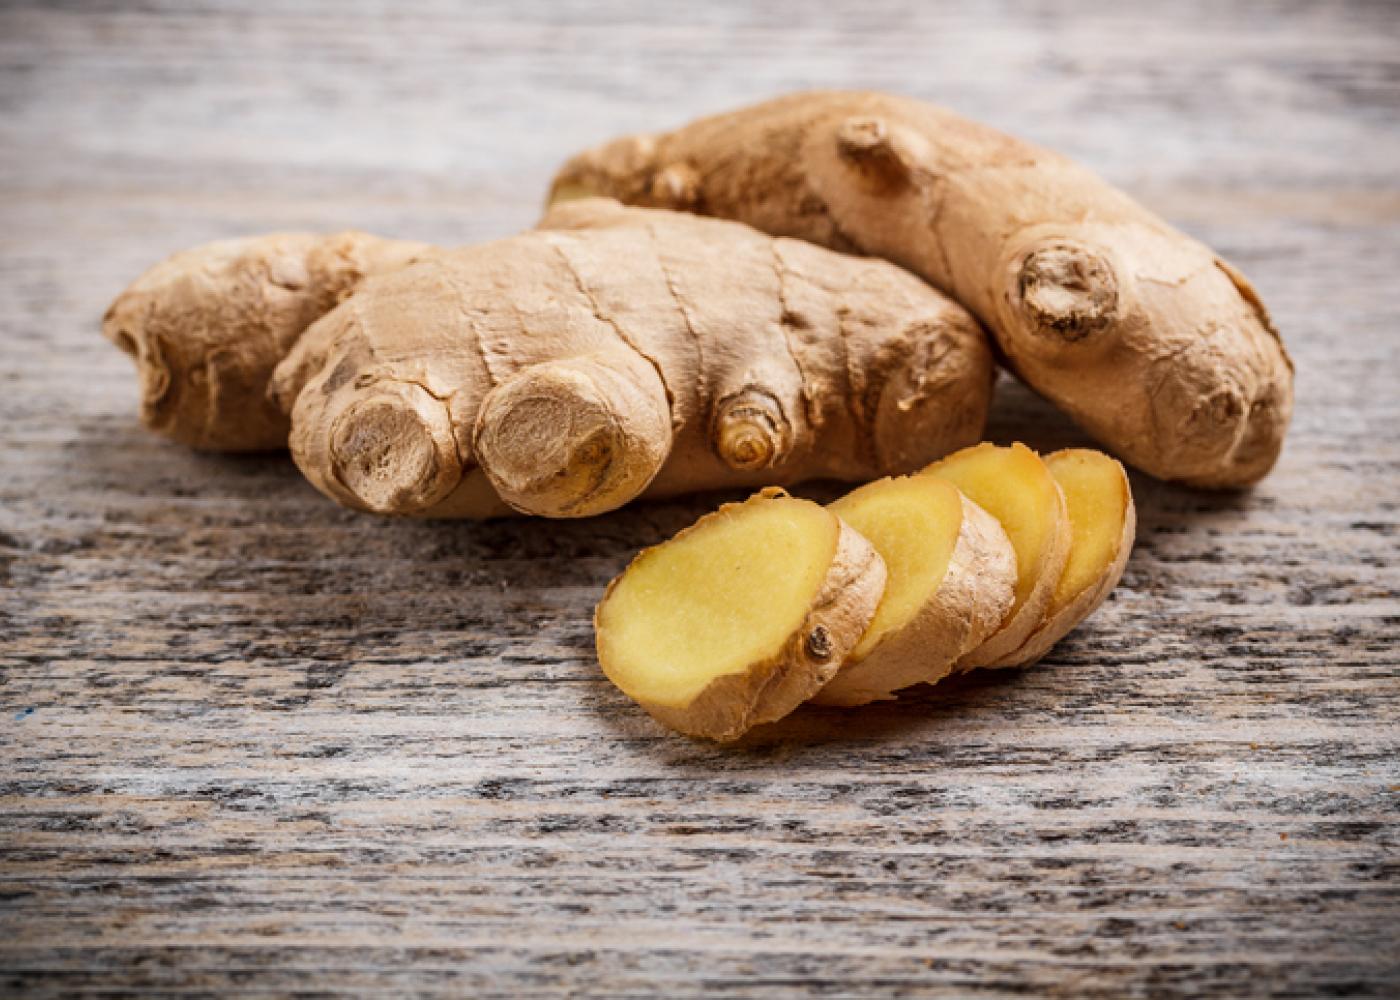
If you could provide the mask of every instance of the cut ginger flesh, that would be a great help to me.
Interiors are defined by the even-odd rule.
[[[1007,615],[1007,621],[1018,612],[1036,586],[1045,551],[1055,540],[1061,517],[1055,482],[1044,462],[1035,452],[1020,444],[1003,447],[985,443],[958,452],[928,467],[925,472],[950,482],[999,521],[1006,532],[1016,555],[1017,573],[1014,603]]]
[[[598,610],[599,661],[610,680],[633,699],[676,708],[686,707],[717,678],[740,673],[777,655],[807,619],[835,557],[841,525],[835,516],[816,503],[785,497],[773,497],[727,506],[674,539],[642,553],[615,584]]]
[[[849,658],[851,663],[863,659],[888,635],[900,631],[920,612],[943,582],[962,526],[962,500],[958,490],[949,483],[929,475],[880,480],[858,489],[831,504],[830,509],[870,542],[884,561],[887,573],[885,590],[872,621]]]
[[[1044,461],[1063,493],[1071,525],[1071,543],[1068,560],[1057,585],[1047,618],[1064,609],[1082,592],[1102,579],[1119,554],[1129,499],[1122,469],[1118,462],[1100,452],[1087,449],[1069,449],[1049,455]]]

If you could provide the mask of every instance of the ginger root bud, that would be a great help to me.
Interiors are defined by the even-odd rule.
[[[454,488],[462,473],[447,409],[418,384],[410,383],[380,382],[372,395],[355,400],[334,419],[329,434],[329,462],[333,477],[367,509],[379,513],[409,513],[433,507]]]
[[[617,350],[594,356],[542,363],[525,369],[495,387],[485,397],[475,426],[475,455],[491,483],[506,504],[523,513],[549,517],[582,517],[614,509],[642,493],[662,467],[672,445],[671,416],[663,386],[652,367],[633,352]]]
[[[791,445],[791,428],[780,404],[770,395],[759,389],[749,388],[723,401],[717,409],[712,438],[716,452],[730,468],[740,471],[753,471],[779,464],[787,455]]]

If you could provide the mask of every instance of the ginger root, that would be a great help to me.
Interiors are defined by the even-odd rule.
[[[995,665],[1020,648],[1043,621],[1068,558],[1072,537],[1064,496],[1044,461],[1030,449],[1019,443],[1006,447],[985,443],[959,451],[926,468],[925,473],[948,481],[997,519],[1007,534],[1016,556],[1016,579],[1013,602],[999,628],[979,646],[964,655],[957,663],[959,671]]]
[[[274,368],[309,325],[355,289],[366,276],[396,270],[429,248],[424,244],[380,239],[363,233],[347,232],[330,236],[290,233],[216,242],[175,254],[147,271],[113,302],[103,318],[102,334],[135,359],[141,386],[141,419],[149,429],[196,449],[237,452],[281,449],[287,445],[288,417],[267,395],[267,384]]]
[[[308,330],[273,374],[272,395],[292,417],[292,456],[314,486],[345,504],[384,513],[471,517],[499,514],[502,502],[521,513],[576,518],[613,509],[640,495],[659,496],[717,487],[786,484],[817,477],[857,480],[913,469],[979,435],[991,393],[992,365],[984,334],[966,313],[907,273],[884,262],[850,258],[805,243],[773,238],[737,224],[595,200],[564,206],[541,229],[483,246],[438,252],[370,282]]]
[[[950,673],[960,657],[981,645],[1001,624],[1013,602],[1016,579],[1016,555],[1002,526],[951,484],[931,475],[879,480],[858,489],[829,505],[833,512],[872,543],[886,566],[888,580],[874,619],[840,671],[811,699],[815,704],[852,706],[892,697],[895,691],[920,683],[933,683]]]
[[[217,245],[178,255],[145,275],[114,304],[103,329],[139,357],[148,423],[176,439],[208,448],[247,449],[290,445],[297,464],[318,489],[346,505],[386,514],[484,518],[514,511],[556,517],[586,516],[615,508],[641,494],[660,496],[708,488],[792,483],[815,476],[855,481],[912,470],[977,438],[985,421],[994,372],[984,332],[965,311],[898,267],[766,235],[738,224],[593,200],[561,207],[536,230],[480,247],[444,250],[353,235],[323,239],[289,235]]]
[[[1130,484],[1122,466],[1106,454],[1088,449],[1065,449],[1045,457],[1044,462],[1064,495],[1071,531],[1069,555],[1042,620],[1024,643],[992,666],[1023,666],[1036,662],[1103,602],[1122,577],[1134,541],[1136,518]]]
[[[754,725],[783,717],[817,691],[833,675],[865,631],[878,605],[886,576],[882,561],[867,541],[819,504],[767,490],[742,503],[725,505],[665,543],[643,551],[608,588],[594,615],[599,662],[610,680],[663,724],[687,734],[732,741]]]
[[[1236,269],[1090,172],[1065,158],[920,101],[868,92],[803,92],[698,121],[671,133],[619,139],[573,158],[558,172],[551,196],[555,201],[602,193],[629,203],[685,210],[742,221],[775,235],[796,237],[844,251],[884,257],[913,271],[969,308],[991,329],[1006,361],[1017,374],[1120,456],[1158,477],[1204,487],[1242,487],[1266,475],[1278,456],[1292,409],[1292,365],[1257,293]]]

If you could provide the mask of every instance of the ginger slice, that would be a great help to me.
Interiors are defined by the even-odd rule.
[[[958,670],[994,665],[1021,646],[1043,620],[1068,557],[1072,533],[1063,495],[1045,463],[1034,451],[1019,443],[1004,447],[985,443],[961,450],[929,466],[924,472],[951,482],[1001,523],[1015,551],[1017,563],[1015,599],[1001,626],[983,644],[961,657]]]
[[[608,588],[595,614],[597,650],[602,670],[615,685],[665,725],[687,734],[732,741],[754,725],[783,717],[825,685],[860,640],[875,613],[885,582],[885,566],[871,544],[820,505],[769,489],[742,503],[725,505],[665,543],[643,551]]]
[[[935,682],[950,673],[959,657],[980,645],[1000,624],[1012,604],[1016,575],[1016,556],[1001,524],[947,482],[930,475],[877,480],[834,502],[829,509],[871,542],[886,565],[888,580],[873,621],[841,670],[812,700],[816,704],[856,706],[891,697],[898,690],[923,682]]]
[[[1135,538],[1135,509],[1128,477],[1120,462],[1093,449],[1066,449],[1047,456],[1044,460],[1064,496],[1071,527],[1070,553],[1042,622],[1019,648],[1002,659],[994,666],[1017,666],[1035,663],[1100,605],[1122,577]]]

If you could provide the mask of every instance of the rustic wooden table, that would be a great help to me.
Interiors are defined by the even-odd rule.
[[[0,938],[0,994],[245,994],[767,996],[784,994],[1391,995],[1400,991],[1400,649],[1400,443],[1400,9],[1393,4],[1061,4],[775,3],[691,5],[663,24],[642,3],[300,4],[272,14],[251,1],[205,5],[0,5]],[[1207,496],[1136,478],[1141,537],[1113,601],[1035,670],[976,677],[865,711],[806,710],[728,750],[664,733],[602,680],[591,652],[590,607],[635,550],[684,525],[716,499],[639,507],[586,523],[412,524],[338,510],[304,484],[287,459],[196,456],[138,427],[134,372],[97,334],[103,306],[146,265],[182,245],[263,229],[356,227],[448,243],[490,239],[532,224],[553,165],[576,147],[800,86],[867,85],[933,98],[1082,158],[1239,264],[1263,290],[1298,362],[1298,411],[1283,462],[1252,494]],[[1080,440],[1074,429],[1016,385],[1003,382],[991,434],[1047,447]]]

